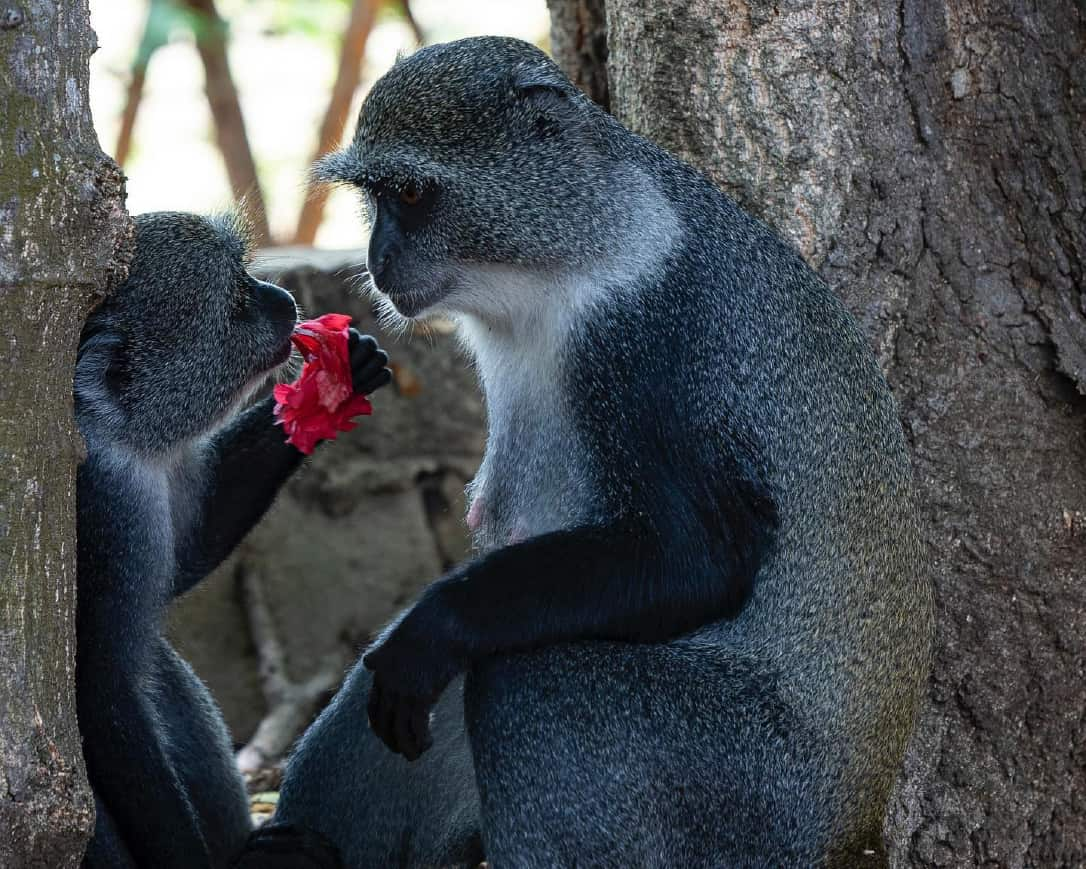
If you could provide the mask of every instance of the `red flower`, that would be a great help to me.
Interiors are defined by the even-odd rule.
[[[350,431],[356,426],[351,417],[370,414],[373,408],[366,396],[354,393],[348,346],[348,329],[351,317],[341,314],[327,314],[317,319],[303,322],[296,326],[291,341],[302,354],[304,362],[300,376],[294,383],[278,385],[274,390],[276,404],[274,412],[278,424],[282,424],[288,441],[304,454],[311,454],[321,439],[335,439],[339,431]]]

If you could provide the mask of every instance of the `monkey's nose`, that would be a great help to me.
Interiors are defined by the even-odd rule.
[[[284,321],[295,322],[297,318],[297,307],[293,297],[288,291],[276,285],[260,281],[257,290],[260,301],[265,310],[271,318]]]
[[[400,245],[400,237],[398,231],[386,221],[378,221],[371,236],[367,254],[367,268],[374,282],[378,289],[384,289],[386,285],[392,263],[399,251]]]

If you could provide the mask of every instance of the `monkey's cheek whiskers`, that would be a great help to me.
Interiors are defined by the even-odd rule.
[[[380,327],[398,339],[408,337],[413,334],[416,326],[415,321],[402,315],[396,308],[389,298],[374,288],[370,291],[375,304],[375,312],[377,321]]]
[[[271,375],[276,384],[289,383],[297,379],[300,374],[303,362],[302,356],[296,349],[292,349],[292,351],[286,360],[272,369]]]
[[[374,294],[380,291],[378,291],[370,273],[363,265],[358,272],[349,276],[348,280],[349,284],[363,294]]]

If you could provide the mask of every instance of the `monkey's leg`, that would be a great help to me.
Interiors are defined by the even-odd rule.
[[[95,794],[95,826],[92,838],[89,843],[81,864],[82,869],[139,869],[124,843],[109,812],[99,798]]]
[[[681,641],[668,645],[585,643],[490,659],[470,672],[465,692],[465,707],[480,792],[485,851],[495,869],[565,866],[620,867],[780,867],[807,869],[823,864],[840,795],[834,792],[837,769],[802,716],[778,691],[776,673],[738,651],[683,645]]]
[[[345,866],[355,869],[382,866],[476,866],[482,859],[478,826],[478,799],[470,752],[463,724],[462,681],[454,681],[434,710],[434,748],[414,764],[388,751],[370,730],[366,718],[366,705],[372,677],[360,664],[355,666],[333,701],[301,739],[287,766],[274,823],[287,824],[319,833],[338,847]]]
[[[182,785],[196,813],[214,867],[226,867],[241,849],[251,829],[247,798],[243,781],[234,763],[232,745],[221,713],[207,689],[187,664],[163,638],[157,657],[154,700],[166,734],[167,749]]]

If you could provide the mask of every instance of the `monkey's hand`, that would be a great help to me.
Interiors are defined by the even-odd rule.
[[[431,710],[452,678],[467,667],[467,661],[455,652],[447,616],[434,598],[425,596],[379,637],[362,658],[363,665],[374,674],[368,705],[368,717],[373,730],[389,749],[411,761],[415,760],[431,746],[430,721]]]
[[[377,342],[373,337],[359,333],[355,328],[349,328],[348,348],[354,394],[368,395],[391,381],[391,370],[387,368],[388,354],[379,348]]]

